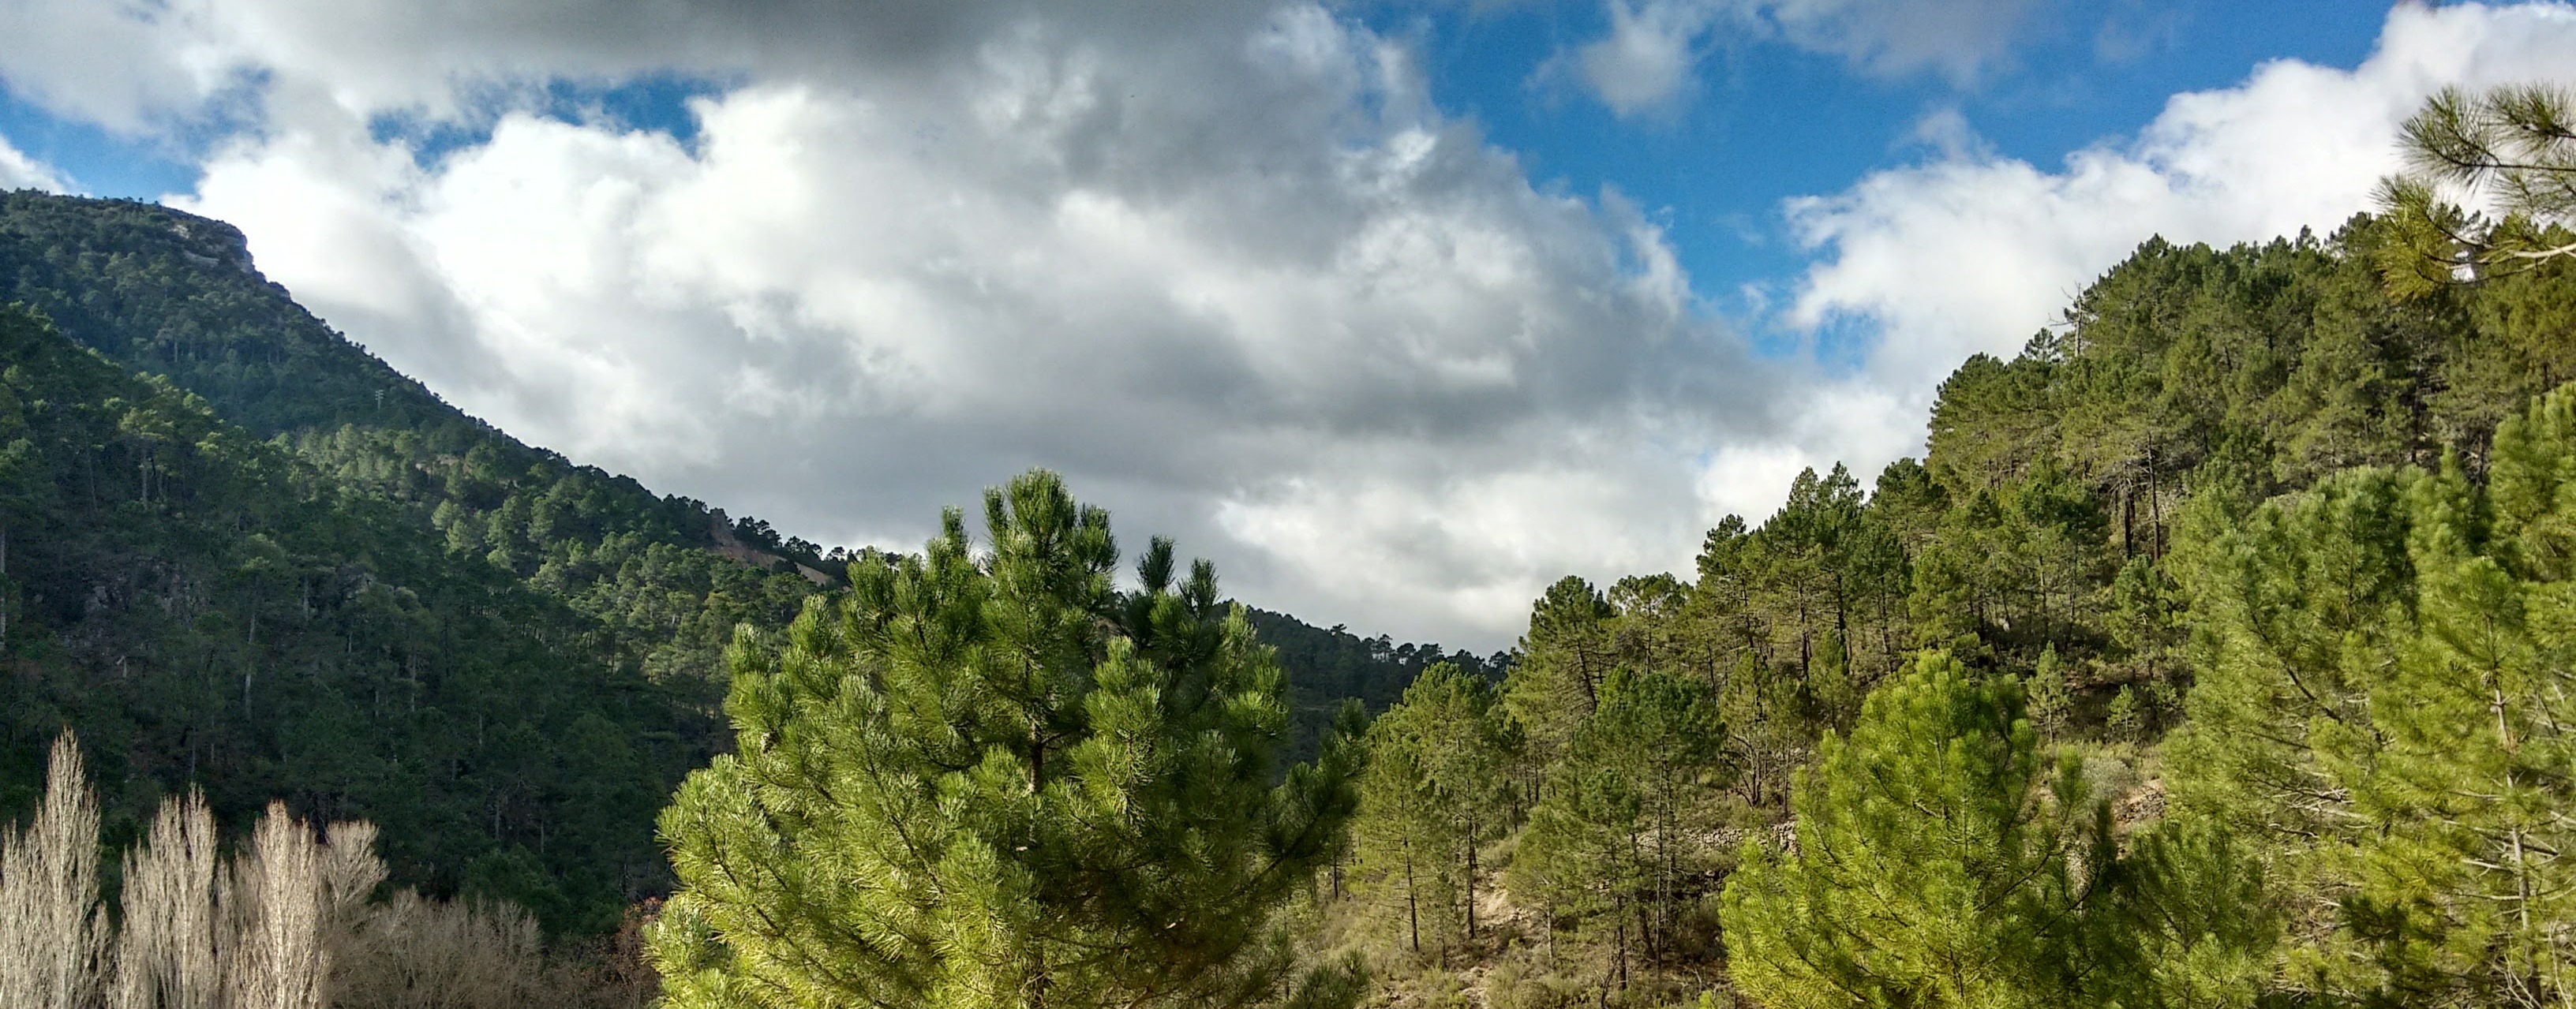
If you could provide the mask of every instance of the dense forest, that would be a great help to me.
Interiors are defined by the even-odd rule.
[[[1971,357],[1940,387],[1922,459],[1799,474],[1776,513],[1710,529],[1692,571],[1548,585],[1514,651],[1486,658],[1308,626],[1223,599],[1214,568],[1156,537],[1125,549],[1107,515],[1043,470],[990,490],[915,553],[829,551],[518,445],[436,402],[259,284],[222,226],[155,208],[15,194],[0,206],[0,254],[25,304],[0,312],[0,578],[7,722],[0,800],[45,811],[0,841],[0,923],[71,922],[82,936],[93,907],[225,907],[200,944],[275,978],[273,948],[345,949],[422,920],[523,922],[493,897],[531,909],[559,936],[612,934],[585,966],[529,962],[511,998],[402,1004],[518,1005],[646,961],[671,1009],[879,1006],[2312,1007],[2563,1005],[2576,998],[2576,778],[2576,383],[2576,97],[2541,87],[2438,95],[2405,129],[2413,169],[2340,229],[2221,249],[2148,239],[2010,358]],[[162,852],[255,821],[225,877],[158,905],[120,889],[178,877]],[[285,1006],[362,1005],[397,956],[374,951],[345,981],[309,957]],[[283,877],[319,923],[280,930],[240,886]],[[115,945],[50,961],[163,963],[125,920]],[[2485,214],[2443,202],[2470,183],[2498,196]],[[0,942],[0,992],[34,975]],[[309,370],[310,403],[265,403]],[[108,870],[57,853],[126,851]]]

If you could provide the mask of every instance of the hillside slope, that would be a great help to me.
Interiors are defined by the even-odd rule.
[[[0,307],[0,579],[0,807],[14,812],[33,803],[43,746],[66,726],[83,738],[109,809],[109,838],[125,842],[166,790],[201,786],[226,822],[247,823],[273,797],[319,818],[370,818],[385,827],[384,850],[403,880],[446,890],[467,888],[524,902],[559,928],[600,928],[665,875],[650,829],[661,792],[700,757],[691,740],[696,702],[618,664],[597,623],[489,565],[462,564],[391,500],[348,492],[281,450],[219,420],[202,400],[160,379],[135,377],[61,337],[38,312]]]
[[[233,823],[269,796],[289,797],[306,816],[368,815],[383,823],[400,878],[438,891],[471,886],[523,900],[558,930],[598,928],[663,881],[649,820],[683,772],[730,744],[718,707],[727,679],[722,654],[737,625],[783,626],[811,595],[837,584],[849,557],[692,499],[658,496],[637,482],[527,445],[456,409],[329,328],[258,273],[236,228],[165,207],[22,192],[0,193],[0,303],[25,302],[7,360],[86,375],[37,398],[100,416],[159,401],[173,430],[222,432],[206,455],[192,438],[121,434],[122,415],[31,441],[83,497],[0,501],[0,521],[22,530],[4,655],[34,671],[0,741],[0,819],[27,806],[45,742],[65,723],[83,731],[122,812],[189,781],[205,785]],[[1346,697],[1380,709],[1443,650],[1310,627],[1283,614],[1256,616],[1290,671],[1301,756]],[[352,721],[347,700],[267,707],[269,682],[365,693],[369,717]],[[397,731],[376,722],[383,675],[400,679],[406,720],[419,690],[445,691]],[[195,477],[153,469],[149,505],[139,464],[151,452],[174,453]],[[25,544],[38,526],[53,547],[37,561]],[[591,723],[548,712],[612,706]],[[369,607],[399,599],[400,620]]]
[[[2215,773],[2206,752],[2172,747],[2169,734],[2221,713],[2227,742],[2266,754],[2235,787],[2332,815],[2354,845],[2429,823],[2418,806],[2375,808],[2302,766],[2310,733],[2351,732],[2334,717],[2412,718],[2342,695],[2331,710],[2307,694],[2313,684],[2386,676],[2396,660],[2370,643],[2416,632],[2413,603],[2373,608],[2371,572],[2411,564],[2394,497],[2353,493],[2440,471],[2442,492],[2473,502],[2496,471],[2531,515],[2566,464],[2562,438],[2522,435],[2519,458],[2500,448],[2500,424],[2576,373],[2576,259],[2394,300],[2374,264],[2389,225],[2366,215],[2335,232],[2222,248],[2149,240],[2076,296],[2065,317],[2008,359],[1973,356],[1940,387],[1924,459],[1900,459],[1869,480],[1840,466],[1799,474],[1778,511],[1757,522],[1731,515],[1708,533],[1692,575],[1639,574],[1599,587],[1569,576],[1534,602],[1524,646],[1498,692],[1459,687],[1407,695],[1370,736],[1377,750],[1344,901],[1324,914],[1323,948],[1359,951],[1379,970],[1381,1004],[1677,1004],[1715,985],[1751,943],[1722,932],[1719,895],[1750,853],[1825,836],[1791,820],[1793,793],[1822,803],[1821,755],[1854,752],[1874,716],[1888,737],[1890,685],[1931,667],[1997,686],[2024,753],[2064,760],[2126,837],[2148,828]],[[1845,761],[1840,815],[1877,824],[1886,852],[1941,829],[1939,812],[1862,785]],[[2456,726],[2501,725],[2503,705],[2481,687],[2406,773],[2467,774],[2455,752],[2507,766]],[[2296,882],[2281,912],[2318,936],[2336,930],[2333,873]],[[1869,895],[1944,893],[1904,854],[1854,878]],[[2280,838],[2292,866],[2312,823],[2250,801],[2232,813]],[[1927,919],[1879,918],[1865,941],[1933,935],[1960,919],[1946,911]],[[1474,789],[1430,781],[1424,767],[1472,769]],[[1794,903],[1769,921],[1849,923]],[[2001,809],[2042,809],[2049,799],[2002,788]],[[2243,532],[2286,527],[2285,510],[2308,516],[2303,538]],[[2539,539],[2552,572],[2563,579],[2564,541]],[[2529,427],[2565,426],[2569,393]],[[1901,771],[1908,787],[1944,779],[1920,762]],[[2480,616],[2511,632],[2518,612]],[[2450,496],[2409,504],[2429,515]]]

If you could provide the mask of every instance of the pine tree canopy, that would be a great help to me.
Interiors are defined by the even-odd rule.
[[[986,495],[989,552],[975,552],[955,509],[923,556],[854,565],[851,592],[835,604],[813,604],[780,639],[745,633],[732,652],[736,680],[728,701],[740,750],[688,778],[661,823],[681,884],[653,945],[675,1008],[1227,1006],[1278,1002],[1301,985],[1272,914],[1340,851],[1355,802],[1356,746],[1334,738],[1317,761],[1275,776],[1272,759],[1287,724],[1281,673],[1240,612],[1220,607],[1213,568],[1203,560],[1176,579],[1170,542],[1157,539],[1141,560],[1134,594],[1112,587],[1117,551],[1104,510],[1076,505],[1056,475],[1036,471]]]
[[[1513,782],[1507,777],[1515,743],[1490,683],[1446,662],[1432,665],[1406,690],[1403,700],[1369,725],[1367,771],[1361,778],[1357,846],[1366,891],[1404,909],[1407,944],[1415,953],[1424,949],[1423,933],[1430,933],[1434,947],[1474,928],[1478,847],[1493,840],[1507,829]]]
[[[2187,729],[2173,744],[2186,811],[2223,819],[2275,845],[2299,947],[2288,961],[2292,991],[2367,1004],[2450,1006],[2562,1003],[2576,994],[2576,869],[2566,858],[2576,841],[2564,811],[2576,805],[2576,785],[2564,772],[2576,750],[2576,701],[2568,690],[2576,639],[2576,387],[2554,392],[2498,429],[2483,486],[2467,477],[2455,457],[2437,472],[2364,470],[2342,474],[2310,492],[2264,506],[2218,538],[2190,572],[2202,656]]]
[[[1725,887],[1723,915],[1736,983],[1767,1004],[1792,1009],[1895,1006],[2042,1007],[2088,1004],[2093,899],[2109,878],[2108,813],[2089,796],[2075,766],[2043,755],[2012,682],[1980,679],[1955,659],[1938,652],[1922,655],[1914,669],[1872,693],[1848,741],[1827,736],[1814,770],[1801,773],[1794,797],[1798,836],[1794,852],[1779,855],[1748,839],[1743,866]]]
[[[2472,93],[2453,87],[2440,90],[2401,128],[2401,146],[2411,171],[2383,182],[2379,198],[2396,227],[2395,238],[2379,254],[2391,293],[2404,297],[2420,297],[2462,279],[2517,274],[2551,260],[2576,257],[2576,178],[2576,91],[2549,84],[2525,83]],[[2457,195],[2490,203],[2494,215],[2452,201]]]

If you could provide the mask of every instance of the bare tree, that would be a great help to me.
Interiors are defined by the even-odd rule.
[[[96,912],[99,813],[94,795],[88,790],[76,742],[68,731],[52,747],[46,793],[36,816],[23,833],[13,827],[0,830],[0,1005],[17,1009],[93,1009],[98,993],[107,923]]]
[[[217,923],[214,892],[218,862],[214,819],[201,794],[192,789],[184,796],[165,799],[142,846],[127,854],[124,864],[122,929],[115,945],[115,964],[110,991],[113,1009],[210,1009],[222,991],[217,956]]]
[[[219,860],[217,826],[203,797],[194,791],[164,800],[142,844],[123,857],[122,928],[112,934],[97,906],[99,813],[68,733],[54,747],[44,804],[25,831],[0,824],[0,1009],[519,1009],[526,1006],[632,1006],[651,996],[647,985],[602,992],[571,965],[548,963],[534,919],[512,904],[434,901],[403,887],[374,900],[388,873],[374,849],[379,830],[365,821],[332,824],[322,836],[274,802],[228,865]]]
[[[222,958],[230,1009],[320,1009],[327,1004],[328,955],[321,935],[326,913],[323,849],[308,826],[288,815],[283,803],[272,803],[256,828],[250,848],[235,859],[222,896],[232,938]]]
[[[388,878],[388,869],[374,851],[380,830],[374,824],[363,821],[332,823],[327,831],[320,868],[329,929],[335,936],[354,932],[367,911],[369,900],[378,886]]]

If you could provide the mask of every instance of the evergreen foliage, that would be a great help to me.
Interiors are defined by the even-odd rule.
[[[1909,673],[1872,693],[1848,742],[1827,736],[1813,771],[1802,774],[1794,796],[1798,839],[1793,852],[1779,853],[1750,841],[1724,895],[1731,973],[1744,991],[1783,1009],[1836,1006],[2031,1007],[2100,1004],[2098,913],[2115,858],[2107,807],[2089,794],[2076,763],[2047,756],[2024,717],[2019,691],[2007,683],[1982,681],[1947,654],[1926,653]]]
[[[134,378],[63,340],[40,314],[0,307],[0,441],[9,463],[0,476],[0,602],[10,674],[0,683],[0,809],[32,806],[45,742],[68,725],[90,738],[104,782],[103,828],[114,843],[134,837],[162,796],[201,783],[218,818],[248,824],[274,796],[327,816],[371,818],[387,826],[386,852],[401,881],[449,893],[466,888],[530,905],[560,930],[605,928],[664,876],[648,830],[661,782],[675,782],[701,752],[684,743],[690,701],[621,667],[593,623],[499,570],[454,563],[442,545],[386,501],[312,480],[291,455],[217,420],[202,401],[158,379]]]
[[[1156,540],[1138,564],[1139,593],[1111,588],[1117,554],[1105,511],[1077,505],[1054,475],[1036,471],[986,495],[989,553],[975,553],[955,510],[923,555],[856,569],[848,596],[811,606],[779,640],[748,633],[734,649],[737,752],[690,776],[662,821],[681,882],[653,945],[673,1006],[1009,1006],[1246,1005],[1285,997],[1299,980],[1273,913],[1341,852],[1358,763],[1351,741],[1328,740],[1319,765],[1300,765],[1275,784],[1272,759],[1287,722],[1280,671],[1241,613],[1220,605],[1213,568],[1202,560],[1177,578],[1169,541]]]
[[[1406,689],[1404,698],[1369,725],[1365,738],[1368,763],[1360,782],[1358,822],[1368,827],[1355,838],[1365,888],[1392,904],[1400,894],[1406,943],[1413,953],[1423,953],[1426,920],[1435,952],[1460,939],[1475,938],[1479,848],[1502,837],[1511,823],[1515,794],[1509,774],[1517,746],[1491,683],[1444,662],[1429,668]]]
[[[1551,929],[1560,920],[1611,952],[1604,990],[1627,986],[1631,963],[1660,966],[1674,960],[1689,941],[1690,911],[1714,874],[1711,837],[1725,785],[1719,745],[1724,736],[1717,705],[1704,683],[1658,672],[1635,672],[1613,671],[1602,690],[1599,710],[1572,735],[1565,758],[1552,769],[1545,797],[1533,811],[1508,877],[1514,890],[1549,910]]]
[[[1347,702],[1357,701],[1365,713],[1376,714],[1394,705],[1413,682],[1443,662],[1470,676],[1491,682],[1502,680],[1512,661],[1509,651],[1480,656],[1463,650],[1445,650],[1436,643],[1399,643],[1385,635],[1364,639],[1343,627],[1319,628],[1288,615],[1246,606],[1246,615],[1261,642],[1275,650],[1281,667],[1289,673],[1287,687],[1291,710],[1291,739],[1282,759],[1288,762],[1311,762],[1318,756],[1322,741],[1335,727]]]
[[[1565,752],[1575,732],[1597,707],[1599,690],[1613,668],[1613,619],[1618,613],[1595,587],[1579,577],[1569,576],[1553,584],[1534,605],[1528,631],[1521,644],[1521,655],[1506,677],[1503,704],[1525,734],[1533,766],[1542,768]]]
[[[2576,654],[2576,567],[2576,388],[2555,392],[2498,430],[2486,482],[2476,483],[2454,463],[2436,471],[2356,470],[2295,498],[2267,504],[2219,537],[2193,580],[2205,662],[2178,748],[2183,800],[2266,841],[2286,868],[2289,906],[2300,907],[2291,983],[2320,997],[2441,1005],[2549,1004],[2576,991],[2568,972],[2576,879],[2558,854],[2574,843],[2562,814],[2576,798],[2562,772],[2572,745],[2566,677]]]
[[[2411,170],[2382,184],[2380,198],[2401,236],[2380,257],[2391,291],[2403,297],[2422,296],[2452,284],[2512,275],[2576,255],[2576,234],[2566,230],[2576,222],[2576,91],[2546,83],[2507,84],[2474,95],[2454,86],[2438,92],[2401,129],[2401,145]],[[2490,204],[2495,216],[2450,202],[2460,195]]]

